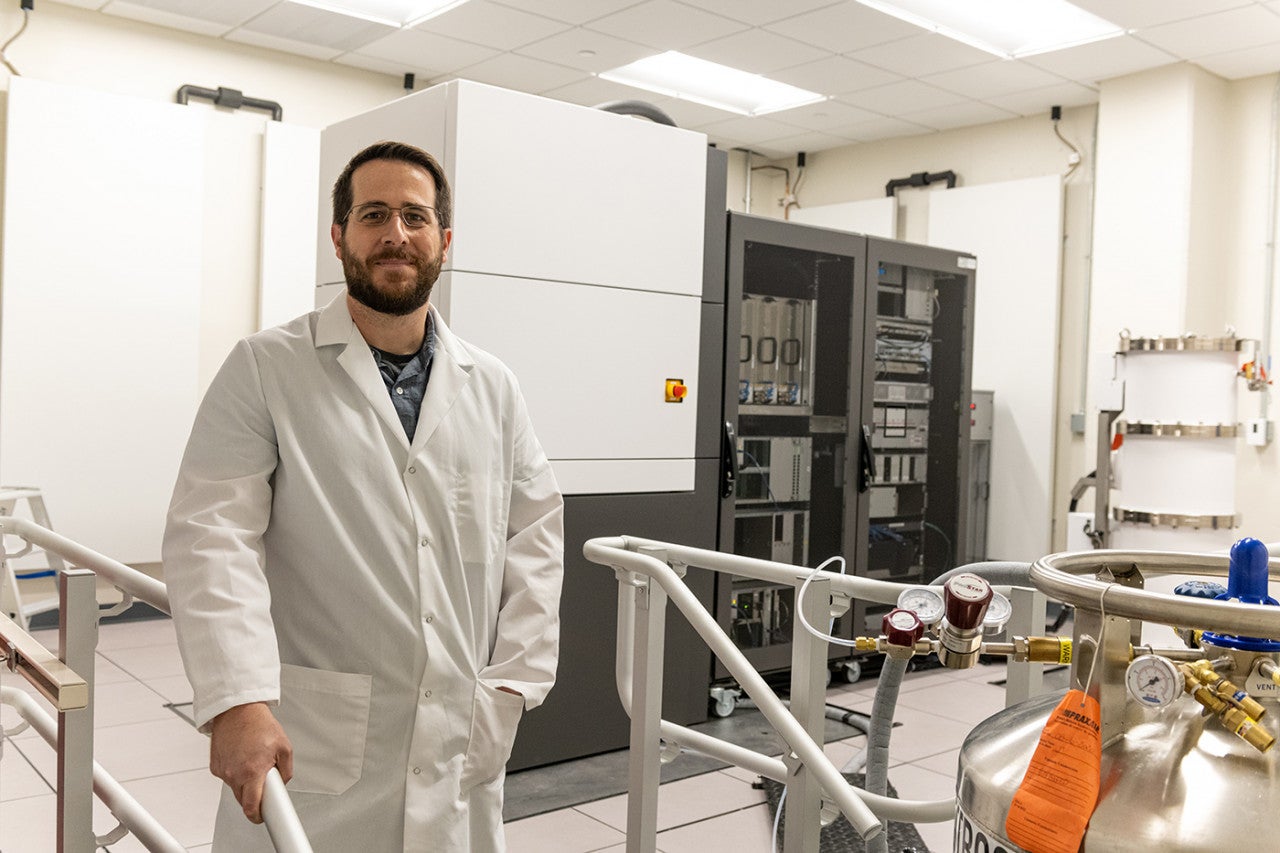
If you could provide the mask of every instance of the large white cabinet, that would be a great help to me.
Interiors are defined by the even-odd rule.
[[[328,194],[343,165],[362,147],[383,139],[398,139],[429,150],[441,160],[455,192],[452,253],[432,298],[458,335],[500,357],[519,377],[539,435],[566,495],[693,490],[697,394],[719,394],[719,389],[697,387],[705,206],[706,138],[701,134],[467,81],[453,81],[398,100],[325,129],[321,135],[320,180],[322,232],[332,219]],[[340,292],[342,272],[328,241],[322,241],[317,258],[317,304]],[[666,402],[666,380],[682,379],[690,388],[684,403]]]

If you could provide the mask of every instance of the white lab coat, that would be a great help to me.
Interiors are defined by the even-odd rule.
[[[182,657],[195,692],[194,711],[198,726],[235,704],[270,702],[294,746],[294,778],[288,787],[316,851],[500,851],[503,772],[522,711],[540,704],[553,683],[558,650],[558,610],[563,558],[562,500],[512,373],[494,358],[458,340],[431,308],[438,341],[414,440],[410,445],[368,347],[350,317],[344,294],[323,309],[239,342],[206,393],[185,453],[168,518],[163,557]],[[213,849],[231,851],[272,850],[265,831],[248,823],[225,788]]]

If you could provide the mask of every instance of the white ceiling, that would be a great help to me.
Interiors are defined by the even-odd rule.
[[[1075,0],[1076,4],[1130,30],[1124,37],[1018,60],[1000,60],[971,47],[925,31],[849,0],[474,0],[407,31],[278,0],[60,0],[82,8],[395,75],[414,72],[418,87],[461,77],[591,106],[610,100],[643,99],[660,106],[681,126],[703,131],[722,148],[747,147],[771,157],[1044,113],[1054,104],[1070,107],[1096,102],[1100,80],[1185,60],[1230,80],[1280,71],[1280,0]],[[671,48],[830,95],[825,103],[751,119],[598,79],[595,74]]]

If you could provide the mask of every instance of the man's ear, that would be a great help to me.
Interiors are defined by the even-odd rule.
[[[342,230],[339,224],[335,223],[331,225],[331,238],[334,244],[336,257],[341,260],[343,259],[342,254],[341,240],[342,234]]]

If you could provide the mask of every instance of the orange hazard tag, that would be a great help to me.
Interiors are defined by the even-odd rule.
[[[1070,690],[1050,715],[1022,782],[1013,798],[1005,826],[1008,839],[1031,853],[1078,853],[1099,794],[1101,756],[1100,711],[1098,701],[1079,690]]]

